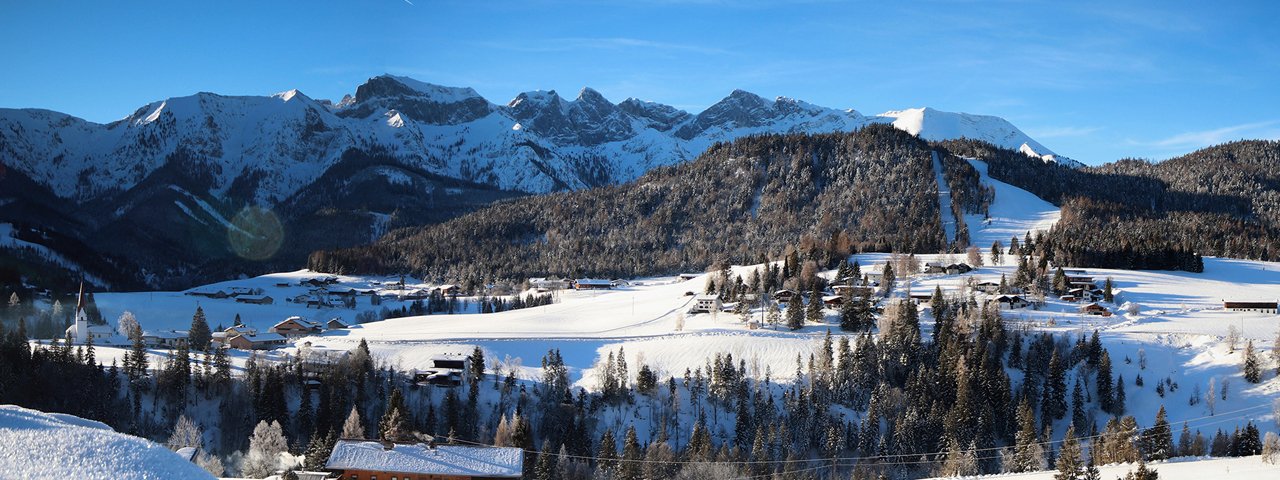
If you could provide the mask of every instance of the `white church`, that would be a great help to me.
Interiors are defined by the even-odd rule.
[[[105,340],[115,336],[116,334],[115,330],[108,325],[89,325],[84,308],[85,307],[84,290],[83,282],[81,282],[74,318],[74,323],[66,329],[66,336],[71,339],[73,343],[80,344],[86,344],[91,337],[95,344],[101,344]]]

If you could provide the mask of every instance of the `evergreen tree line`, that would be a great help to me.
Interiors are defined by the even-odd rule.
[[[1073,168],[1035,161],[1020,153],[972,140],[939,141],[936,147],[988,162],[990,176],[1027,190],[1063,208],[1062,217],[1048,237],[1057,247],[1051,252],[1060,263],[1088,267],[1171,269],[1201,271],[1199,256],[1207,255],[1266,260],[1280,259],[1280,141],[1240,141],[1214,146],[1158,163],[1129,158],[1095,167]]]
[[[540,378],[534,382],[517,380],[517,366],[486,362],[482,350],[474,350],[462,388],[418,387],[411,373],[375,363],[363,342],[348,354],[329,358],[307,350],[278,363],[250,357],[242,375],[232,376],[224,353],[195,354],[181,348],[159,365],[102,366],[89,345],[74,347],[61,343],[31,347],[14,331],[5,331],[0,349],[0,401],[102,421],[122,431],[160,440],[170,435],[170,426],[201,411],[216,411],[215,418],[194,417],[205,426],[204,448],[242,469],[256,468],[253,444],[276,431],[288,452],[309,454],[306,468],[318,468],[338,437],[417,442],[429,434],[441,442],[518,446],[527,449],[528,478],[646,478],[714,472],[781,478],[826,478],[833,468],[840,477],[873,478],[1028,471],[1058,464],[1068,446],[1051,438],[1053,428],[1068,425],[1090,450],[1080,462],[1147,461],[1192,454],[1251,455],[1262,449],[1255,425],[1207,436],[1184,425],[1176,441],[1162,409],[1145,429],[1125,410],[1125,379],[1112,376],[1110,355],[1098,338],[1007,330],[997,311],[971,301],[938,297],[931,305],[938,324],[933,334],[922,338],[916,307],[903,302],[887,308],[874,334],[826,335],[812,356],[797,359],[787,382],[774,382],[774,367],[721,353],[708,358],[706,365],[662,379],[652,367],[618,350],[601,360],[601,386],[595,393],[572,387],[563,357],[554,349],[542,358]]]
[[[874,125],[849,133],[818,135],[760,135],[715,145],[693,162],[656,169],[629,184],[512,200],[438,225],[395,230],[371,246],[314,252],[307,266],[327,272],[411,272],[429,278],[469,279],[518,278],[543,275],[625,277],[699,269],[718,262],[743,264],[782,256],[784,246],[811,243],[824,246],[825,258],[814,259],[827,265],[858,251],[937,252],[944,247],[929,145],[890,126]]]

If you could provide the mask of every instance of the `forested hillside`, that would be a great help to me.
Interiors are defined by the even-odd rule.
[[[748,263],[779,254],[787,244],[798,244],[808,259],[830,266],[854,250],[936,252],[947,247],[941,231],[936,182],[928,143],[886,125],[872,125],[851,133],[812,135],[762,135],[716,145],[689,164],[659,168],[630,184],[509,201],[438,225],[394,231],[372,246],[317,252],[310,257],[309,268],[337,272],[415,272],[436,278],[486,279],[544,275],[632,276],[704,268],[717,261]],[[957,197],[981,211],[983,191],[968,164],[953,168],[969,175],[952,175],[953,190],[965,192]]]
[[[1023,188],[1063,208],[1062,218],[1047,237],[1047,253],[1063,264],[1119,268],[1199,270],[1199,255],[1268,260],[1280,259],[1280,141],[1238,141],[1204,149],[1159,163],[1128,159],[1085,169],[1067,168],[1048,163],[1026,162],[1023,154],[974,141],[945,141],[938,145],[956,154],[986,160],[992,177]]]

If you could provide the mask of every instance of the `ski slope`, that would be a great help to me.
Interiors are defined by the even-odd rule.
[[[1009,184],[990,178],[986,162],[968,158],[969,163],[979,172],[981,183],[995,189],[995,199],[991,204],[986,219],[982,215],[966,214],[964,220],[969,230],[971,244],[988,251],[993,242],[998,241],[1007,248],[1011,238],[1015,236],[1021,239],[1026,233],[1050,229],[1059,219],[1062,213],[1059,208],[1027,191]]]

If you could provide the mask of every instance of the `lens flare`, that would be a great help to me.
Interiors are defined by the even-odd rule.
[[[255,206],[247,206],[238,212],[231,221],[231,225],[228,229],[228,238],[231,248],[238,256],[250,260],[259,261],[269,259],[277,253],[283,241],[284,234],[282,225],[277,217],[271,210]]]

